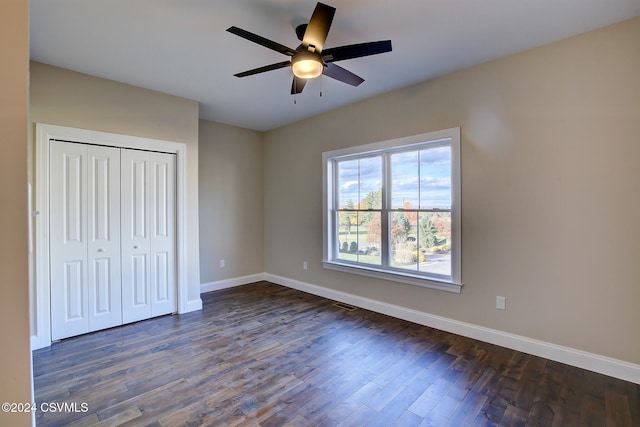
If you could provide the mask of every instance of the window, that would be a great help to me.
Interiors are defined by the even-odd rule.
[[[324,201],[324,266],[327,268],[460,293],[461,284],[460,275],[460,215],[459,162],[460,128],[451,129],[323,153]]]

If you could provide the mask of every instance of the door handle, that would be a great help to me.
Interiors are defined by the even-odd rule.
[[[96,251],[99,252],[104,252],[104,249],[102,248],[100,248]]]
[[[138,245],[134,245],[133,248],[134,249],[139,249],[139,246]]]

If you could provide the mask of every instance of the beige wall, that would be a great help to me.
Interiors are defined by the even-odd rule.
[[[103,79],[39,63],[33,61],[30,65],[30,107],[31,134],[35,135],[35,123],[43,123],[185,143],[187,147],[186,191],[188,216],[186,236],[186,247],[188,300],[197,300],[200,294],[199,261],[198,196],[198,125],[199,107],[197,102]],[[34,162],[33,135],[31,141],[31,158]]]
[[[199,167],[200,247],[201,259],[200,268],[201,282],[205,284],[264,272],[263,255],[263,134],[259,132],[207,121],[201,119],[199,134]],[[219,260],[225,260],[225,268],[219,268]]]
[[[4,225],[3,234],[0,240],[0,257],[2,264],[0,271],[0,335],[4,344],[0,355],[0,402],[31,402],[31,360],[29,335],[28,284],[28,263],[27,228],[28,224],[27,183],[28,59],[28,0],[10,0],[0,3],[0,51],[3,55],[0,70],[0,128],[2,132],[2,155],[0,159],[0,179],[3,183],[0,198],[2,205],[0,212],[0,223]],[[31,426],[31,413],[14,414],[0,411],[0,426]]]
[[[635,363],[640,363],[640,341],[638,337],[640,289],[640,191],[640,45],[640,18],[482,65],[378,97],[265,133],[265,272],[409,308]],[[324,151],[459,126],[462,130],[462,291],[460,295],[322,269],[321,155]],[[495,310],[496,295],[507,296],[507,311]],[[302,261],[309,261],[309,271],[302,271]]]

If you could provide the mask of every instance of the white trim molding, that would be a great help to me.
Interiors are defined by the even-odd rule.
[[[186,313],[194,311],[198,311],[203,309],[203,304],[202,299],[198,297],[197,299],[193,299],[187,300],[184,309],[184,311],[179,311],[179,313]]]
[[[460,294],[462,285],[461,270],[461,241],[460,136],[460,127],[448,129],[329,151],[322,153],[323,253],[323,268],[441,290]],[[394,267],[391,254],[390,214],[406,211],[393,207],[392,198],[393,189],[392,156],[399,153],[423,151],[447,147],[450,151],[450,204],[444,203],[441,209],[416,206],[407,209],[415,213],[430,214],[449,212],[451,221],[451,234],[448,242],[451,247],[451,262],[449,274],[405,269]],[[380,255],[375,266],[364,261],[343,259],[339,253],[339,214],[347,211],[340,205],[339,163],[345,161],[359,161],[365,159],[379,159],[377,166],[370,169],[381,176],[375,180],[381,194],[381,207],[370,210],[380,214],[379,237]],[[364,212],[361,207],[355,207],[352,212]],[[360,182],[359,172],[355,182]]]
[[[200,298],[188,300],[188,290],[186,250],[187,246],[186,223],[189,217],[186,200],[187,194],[186,171],[187,146],[183,143],[138,137],[46,124],[37,123],[35,144],[36,154],[36,189],[35,210],[32,214],[36,216],[36,239],[35,243],[36,267],[35,303],[36,317],[35,334],[31,338],[31,350],[49,346],[51,342],[50,317],[50,307],[49,230],[49,140],[54,139],[117,147],[158,151],[176,154],[176,246],[178,291],[177,300],[177,313],[184,313],[201,309],[203,304]]]
[[[216,281],[200,284],[200,292],[203,293],[225,289],[248,284],[258,282],[265,280],[265,273],[256,274],[244,276]]]
[[[264,280],[277,284],[312,294],[419,324],[530,354],[563,363],[634,383],[640,384],[640,365],[563,346],[510,333],[419,311],[383,302],[276,275],[265,273]]]

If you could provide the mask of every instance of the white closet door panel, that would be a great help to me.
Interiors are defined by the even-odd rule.
[[[88,146],[88,225],[89,237],[88,241],[89,279],[89,300],[90,330],[96,330],[116,326],[122,324],[122,316],[120,262],[120,156],[119,149],[111,147]]]
[[[175,155],[160,153],[150,153],[152,196],[152,202],[150,215],[151,231],[151,281],[152,315],[156,316],[176,312],[176,289],[177,285],[175,263],[175,225],[176,221],[175,214]]]
[[[121,154],[121,242],[122,264],[122,306],[123,322],[128,323],[152,317],[150,271],[150,228],[149,224],[151,199],[150,166],[150,152],[122,149]]]
[[[147,155],[145,152],[130,162],[131,179],[129,185],[131,192],[129,199],[130,204],[131,230],[131,239],[142,239],[142,241],[147,241],[148,217],[148,206],[149,202],[148,195],[148,167],[149,169]]]
[[[50,218],[51,310],[52,338],[56,340],[161,315],[175,312],[177,304],[176,253],[176,162],[175,155],[109,147],[52,141],[50,149]]]
[[[110,259],[106,258],[99,259],[97,258],[93,260],[91,272],[90,273],[93,277],[95,283],[93,291],[94,294],[92,299],[93,303],[93,316],[104,316],[114,312],[114,300],[111,295],[114,289],[113,282],[112,264]],[[118,308],[120,306],[119,301],[117,301]],[[118,289],[120,284],[117,284]]]
[[[165,252],[155,252],[152,264],[154,268],[153,273],[155,277],[155,283],[153,295],[154,297],[154,303],[162,303],[169,300],[171,295],[169,283],[170,272],[169,271],[170,266],[168,260],[169,254]]]
[[[54,195],[50,200],[50,221],[51,317],[52,339],[57,340],[71,336],[89,332],[88,296],[87,228],[86,206],[87,202],[87,146],[62,142],[51,142],[50,151],[50,188]]]
[[[84,270],[85,264],[83,261],[66,261],[64,264],[64,278],[63,280],[65,304],[65,320],[70,321],[82,321],[85,317],[85,293],[84,289],[85,279],[85,274]]]
[[[132,272],[131,276],[132,284],[131,288],[132,302],[132,306],[135,308],[139,308],[150,305],[148,287],[148,269],[149,263],[147,254],[136,254],[131,256],[131,266]]]

